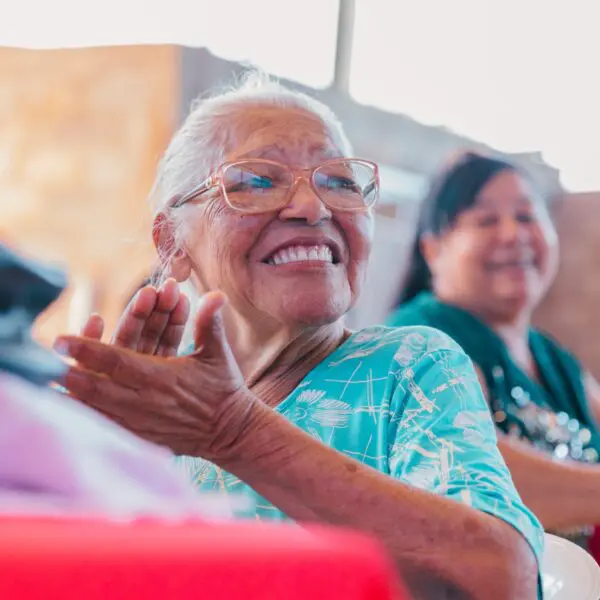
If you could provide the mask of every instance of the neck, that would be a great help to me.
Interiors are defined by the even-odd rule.
[[[529,346],[529,326],[530,324],[529,319],[516,319],[510,322],[504,321],[491,322],[490,326],[512,351],[526,351]]]
[[[469,302],[463,302],[458,299],[445,298],[440,294],[435,293],[442,302],[461,308],[475,316],[483,322],[502,338],[505,343],[510,346],[517,345],[523,342],[528,343],[529,330],[531,321],[531,313],[527,310],[514,311],[503,313],[499,311],[488,310],[484,308],[476,306]]]
[[[341,320],[321,326],[287,328],[280,325],[261,323],[255,321],[251,323],[237,314],[228,314],[226,318],[226,326],[228,335],[235,357],[248,385],[251,386],[266,375],[275,376],[285,373],[293,366],[303,363],[317,353],[330,353],[345,339],[346,331]]]

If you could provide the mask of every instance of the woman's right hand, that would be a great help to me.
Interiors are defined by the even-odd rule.
[[[189,313],[189,301],[185,294],[181,293],[175,279],[168,279],[158,290],[150,285],[140,289],[123,312],[111,341],[113,345],[146,354],[169,357],[177,355],[178,350]],[[81,336],[101,341],[104,331],[104,321],[100,315],[93,314],[82,329]]]

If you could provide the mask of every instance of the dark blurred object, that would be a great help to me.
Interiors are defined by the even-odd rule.
[[[50,351],[43,348],[32,339],[31,331],[35,319],[59,297],[68,282],[62,271],[21,257],[4,245],[0,243],[0,370],[15,374],[35,384],[43,385],[60,375],[64,369],[62,361]]]

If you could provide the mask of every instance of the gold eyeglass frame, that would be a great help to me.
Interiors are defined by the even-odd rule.
[[[307,169],[295,170],[282,163],[266,159],[257,158],[255,159],[243,159],[224,163],[209,177],[189,192],[177,199],[171,204],[171,208],[178,208],[194,200],[199,196],[216,187],[220,188],[223,198],[231,209],[250,214],[264,211],[246,211],[231,204],[224,183],[224,174],[227,169],[238,165],[260,163],[284,168],[292,174],[293,178],[287,194],[282,200],[280,206],[268,210],[279,210],[288,204],[300,181],[305,180],[323,204],[332,210],[347,212],[363,212],[374,206],[379,198],[380,186],[379,168],[377,164],[371,161],[357,158],[336,158],[325,161],[314,167]],[[315,173],[327,166],[344,162],[358,163],[373,169],[374,179],[374,192],[373,199],[370,203],[360,207],[344,209],[331,206],[320,194],[314,181]]]

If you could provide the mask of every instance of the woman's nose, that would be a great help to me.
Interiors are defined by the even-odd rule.
[[[279,218],[282,220],[302,220],[311,225],[316,225],[322,221],[331,219],[331,212],[308,183],[304,180],[300,180],[293,188],[291,192],[288,204],[280,211]]]
[[[499,231],[499,236],[502,241],[506,243],[510,243],[524,240],[528,236],[528,231],[526,226],[518,220],[515,216],[507,215],[501,219]]]

